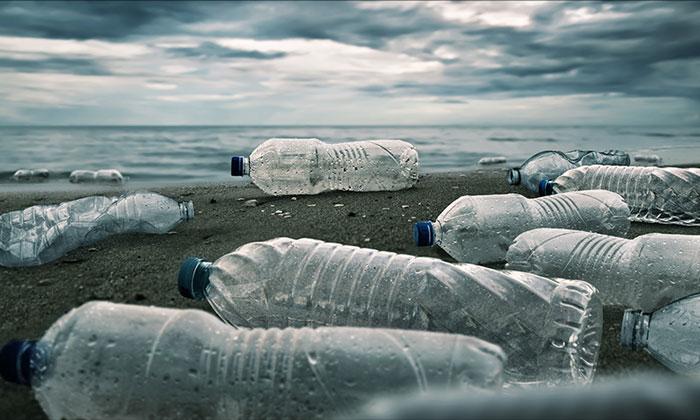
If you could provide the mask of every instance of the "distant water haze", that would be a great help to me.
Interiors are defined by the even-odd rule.
[[[328,143],[372,139],[400,139],[413,143],[419,151],[422,172],[460,171],[474,169],[481,157],[504,156],[508,162],[499,166],[515,166],[534,153],[549,149],[567,150],[574,149],[602,150],[615,148],[625,150],[633,156],[655,154],[662,158],[665,165],[700,163],[700,127],[657,128],[641,127],[527,127],[377,126],[368,127],[264,126],[200,126],[143,127],[131,126],[113,127],[0,127],[0,183],[6,184],[15,170],[23,168],[47,168],[52,172],[51,183],[68,183],[67,178],[71,170],[118,168],[131,183],[168,182],[185,183],[230,180],[230,156],[247,155],[258,145],[271,137],[318,138]]]

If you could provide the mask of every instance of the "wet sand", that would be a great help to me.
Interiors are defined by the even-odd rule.
[[[10,269],[0,267],[0,280],[3,292],[0,296],[0,344],[12,338],[39,338],[56,319],[72,308],[95,299],[136,304],[210,310],[206,304],[182,298],[177,291],[176,277],[180,262],[190,255],[213,260],[247,242],[265,240],[280,236],[296,238],[306,237],[402,253],[452,259],[437,249],[415,247],[412,238],[412,225],[416,220],[433,219],[453,200],[465,194],[490,194],[514,192],[533,197],[523,187],[510,187],[505,181],[506,170],[477,170],[465,173],[430,174],[422,176],[416,188],[399,192],[357,193],[329,193],[315,196],[269,197],[253,186],[242,187],[230,185],[167,186],[149,189],[182,200],[193,200],[196,213],[195,219],[180,225],[167,235],[120,235],[76,250],[56,261],[39,267]],[[644,353],[625,350],[617,345],[617,336],[623,310],[619,308],[606,308],[604,331],[597,377],[628,375],[640,369],[666,372],[664,368]],[[0,418],[45,418],[30,389],[0,382]],[[95,190],[86,191],[0,193],[0,213],[40,204],[51,204],[93,194]],[[700,228],[693,228],[634,223],[628,238],[651,232],[700,234]],[[257,207],[244,206],[244,200],[258,200]],[[118,194],[119,190],[107,188],[105,194]],[[274,213],[279,210],[290,218]]]

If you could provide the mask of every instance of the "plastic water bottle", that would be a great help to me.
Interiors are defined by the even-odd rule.
[[[617,305],[650,311],[672,301],[700,291],[700,235],[647,234],[631,240],[593,233],[561,229],[536,229],[524,233],[517,237],[506,254],[507,268],[532,272],[540,275],[584,280],[595,286],[600,292],[600,297],[604,304]]]
[[[6,380],[32,386],[37,399],[49,418],[121,419],[128,418],[200,419],[327,418],[329,414],[349,412],[376,395],[435,390],[451,387],[491,387],[500,385],[504,355],[498,347],[478,339],[458,335],[394,330],[345,328],[238,330],[224,324],[208,313],[197,310],[182,310],[98,302],[90,302],[66,314],[53,325],[39,341],[10,341],[0,352],[0,370]]]
[[[696,376],[700,376],[700,294],[696,294],[674,302],[651,313],[646,313],[639,310],[626,310],[621,327],[620,340],[621,345],[638,350],[643,348],[657,360],[675,372],[682,374]]]
[[[13,181],[28,182],[41,182],[46,180],[49,178],[50,174],[48,169],[42,169],[20,169],[15,172],[14,173],[11,178]]]
[[[0,215],[0,265],[8,267],[39,265],[52,261],[81,246],[95,242],[113,234],[122,233],[166,233],[182,221],[188,220],[194,217],[192,201],[179,203],[173,199],[152,193],[136,193],[118,197],[92,196],[55,205],[38,205]]]
[[[627,378],[601,381],[587,387],[571,386],[552,389],[533,389],[504,392],[496,392],[488,390],[433,392],[398,397],[380,398],[366,405],[364,409],[353,415],[347,416],[342,420],[422,420],[426,419],[457,420],[504,420],[508,419],[529,420],[555,419],[602,420],[634,419],[639,420],[676,419],[692,420],[697,418],[700,410],[700,382],[689,378],[644,374],[639,374]]]
[[[124,182],[124,178],[118,169],[104,169],[96,171],[82,170],[74,170],[69,176],[69,181],[72,183],[107,183],[120,184]]]
[[[624,237],[629,228],[629,210],[623,199],[617,194],[602,190],[593,190],[533,199],[529,199],[517,194],[486,195],[478,196],[463,196],[452,203],[437,217],[436,221],[422,221],[415,224],[413,233],[416,246],[439,246],[458,261],[472,263],[490,263],[504,261],[508,247],[516,236],[523,232],[539,227],[561,227],[607,233]]]
[[[249,243],[211,263],[195,258],[188,258],[181,267],[178,280],[181,293],[187,297],[207,300],[221,318],[236,326],[245,327],[358,326],[426,330],[473,335],[501,346],[507,355],[506,373],[510,383],[525,384],[587,383],[591,380],[597,358],[601,333],[601,305],[594,287],[582,281],[554,280],[527,273],[499,271],[469,264],[455,265],[437,259],[411,256],[307,239],[276,238],[268,241]]]
[[[508,178],[509,185],[518,185],[522,184],[532,192],[539,192],[541,179],[553,179],[570,169],[586,165],[621,165],[625,166],[630,164],[630,158],[628,154],[619,150],[596,151],[580,150],[567,151],[569,152],[553,151],[545,151],[535,154],[527,160],[518,168],[514,168],[509,171]]]
[[[256,148],[249,158],[241,156],[233,156],[231,164],[231,176],[250,175],[256,186],[271,195],[314,194],[332,190],[359,191],[394,191],[413,187],[418,179],[418,153],[411,144],[398,140],[375,140],[330,144],[324,143],[317,139],[286,139],[274,138],[266,141]]]
[[[618,193],[624,198],[630,208],[632,221],[700,226],[700,168],[616,167],[595,165],[573,169],[560,176],[553,181],[543,181],[543,190],[546,194],[593,189],[604,189]]]

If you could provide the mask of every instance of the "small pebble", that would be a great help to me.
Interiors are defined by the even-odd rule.
[[[142,301],[147,299],[148,298],[144,295],[140,293],[138,293],[134,295],[134,300],[137,301]]]
[[[293,217],[289,214],[285,214],[284,216],[283,214],[283,218],[289,218]]]
[[[235,200],[239,201],[244,201],[245,199],[244,197],[240,197]]]
[[[214,204],[218,202],[217,201],[215,198],[211,198],[210,200],[210,204]]]
[[[366,238],[364,238],[363,241],[365,242],[369,242],[370,240],[370,238],[368,237]]]
[[[358,215],[354,212],[350,212],[346,215],[349,217],[355,217]]]
[[[340,203],[336,203],[335,205],[334,203],[334,207],[344,207],[344,204]]]
[[[291,197],[291,201],[296,201],[297,199],[297,197]]]
[[[245,201],[243,205],[247,207],[254,207],[258,205],[258,204],[257,200],[253,199]]]
[[[385,207],[381,209],[387,211],[391,209],[386,207]]]
[[[98,251],[98,249],[94,247],[92,247],[88,249],[88,252],[94,252]]]
[[[273,214],[281,214],[283,213],[282,210],[277,210],[272,213]]]
[[[165,234],[170,235],[174,235],[178,233],[175,231],[169,231]]]
[[[307,204],[307,207],[316,207],[316,204]]]
[[[46,286],[52,284],[52,280],[50,279],[41,279],[37,284],[40,286]]]
[[[404,208],[402,209],[409,208],[409,205],[403,205],[400,207]]]

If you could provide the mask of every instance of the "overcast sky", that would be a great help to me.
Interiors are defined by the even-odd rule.
[[[308,124],[373,125],[377,124],[556,125],[645,124],[700,125],[700,2],[626,2],[604,3],[500,2],[453,3],[445,2],[143,3],[63,3],[0,2],[0,124],[206,124],[267,125]]]

